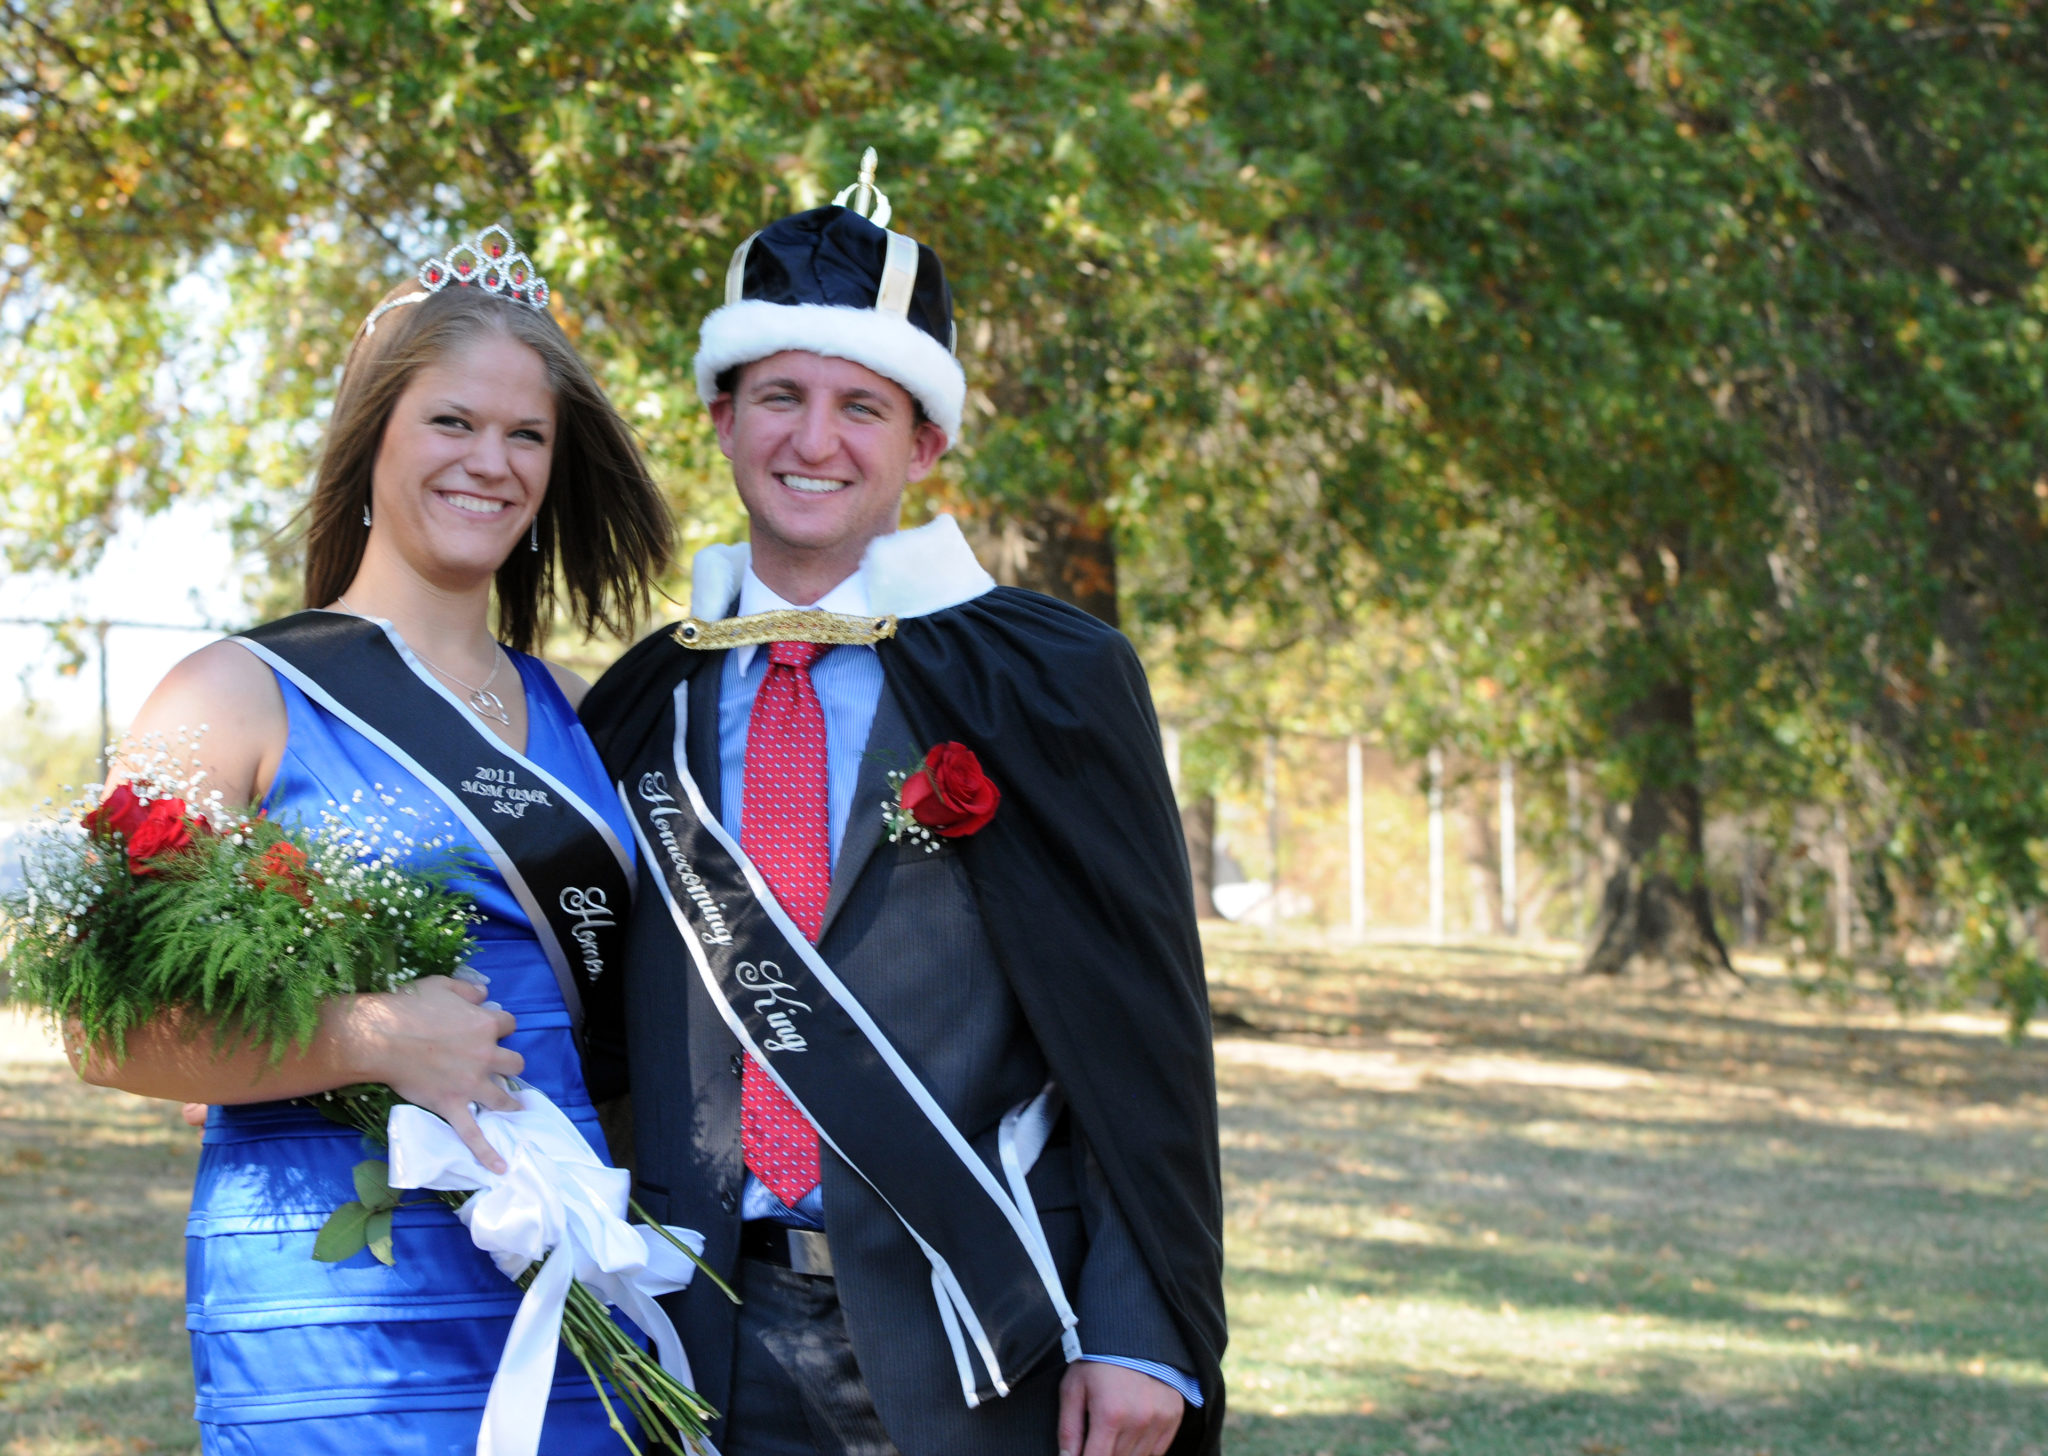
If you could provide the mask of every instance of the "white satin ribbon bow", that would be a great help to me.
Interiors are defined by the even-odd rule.
[[[696,1267],[654,1229],[626,1222],[631,1175],[604,1164],[575,1125],[537,1088],[521,1086],[519,1112],[480,1110],[476,1118],[486,1138],[508,1163],[508,1172],[497,1174],[478,1162],[447,1122],[422,1108],[403,1103],[392,1110],[388,1123],[389,1180],[392,1187],[479,1191],[456,1211],[475,1242],[507,1277],[515,1279],[536,1261],[546,1260],[525,1292],[490,1390],[476,1449],[479,1456],[535,1456],[555,1369],[560,1328],[572,1277],[624,1312],[656,1345],[662,1366],[687,1386],[694,1382],[679,1337],[654,1296],[683,1289]],[[701,1253],[704,1239],[697,1232],[673,1227],[668,1232]]]

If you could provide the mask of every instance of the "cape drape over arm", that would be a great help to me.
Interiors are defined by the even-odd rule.
[[[1001,587],[957,607],[901,621],[895,639],[878,644],[885,672],[922,744],[958,739],[974,750],[1005,799],[987,827],[959,841],[991,941],[1049,1063],[1096,1155],[1198,1370],[1207,1404],[1188,1413],[1175,1452],[1215,1451],[1225,1405],[1219,1367],[1226,1334],[1222,1290],[1222,1212],[1213,1056],[1206,986],[1178,809],[1159,749],[1159,730],[1141,665],[1123,635],[1073,608],[1034,593]]]
[[[639,641],[587,692],[578,713],[610,775],[617,777],[621,765],[635,761],[647,740],[665,724],[675,687],[719,654],[688,651],[673,642],[666,627]],[[629,1091],[622,987],[615,984],[591,999],[584,1029],[585,1081],[594,1103],[607,1103]],[[616,983],[625,973],[621,967],[606,973]]]

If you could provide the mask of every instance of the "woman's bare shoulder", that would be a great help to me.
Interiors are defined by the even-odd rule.
[[[231,718],[251,713],[282,718],[285,704],[270,667],[231,639],[222,639],[192,652],[169,670],[145,703],[144,714],[175,705],[196,709],[218,708]]]
[[[130,725],[126,736],[129,755],[166,751],[182,759],[191,757],[231,802],[253,802],[265,788],[282,752],[289,727],[285,702],[269,667],[232,640],[221,640],[195,651],[176,664],[152,691]]]
[[[583,699],[589,690],[590,684],[573,671],[555,663],[543,660],[543,664],[564,696],[572,710],[579,709]]]

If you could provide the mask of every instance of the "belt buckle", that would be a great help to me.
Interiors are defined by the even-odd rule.
[[[787,1231],[790,1267],[794,1272],[821,1277],[834,1277],[832,1254],[826,1234],[821,1231],[791,1228]]]

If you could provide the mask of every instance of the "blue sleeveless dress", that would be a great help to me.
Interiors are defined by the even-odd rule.
[[[203,1451],[224,1456],[453,1456],[475,1450],[482,1409],[521,1293],[479,1250],[445,1204],[399,1209],[394,1220],[395,1269],[364,1252],[340,1264],[317,1263],[311,1253],[317,1229],[337,1206],[353,1198],[351,1167],[379,1153],[355,1133],[300,1105],[275,1102],[211,1108],[187,1228],[188,1317]],[[388,755],[280,678],[289,717],[288,745],[264,806],[272,817],[315,825],[332,804],[386,816],[416,841],[449,834],[484,867],[490,862],[439,800]],[[458,883],[483,912],[471,965],[490,979],[490,995],[518,1020],[506,1043],[525,1058],[524,1074],[575,1121],[602,1158],[607,1150],[584,1084],[562,993],[524,912],[494,870]],[[632,834],[591,745],[543,664],[514,653],[529,703],[528,757],[601,812],[630,850]],[[581,1365],[562,1352],[539,1449],[550,1456],[610,1456],[623,1450]]]

